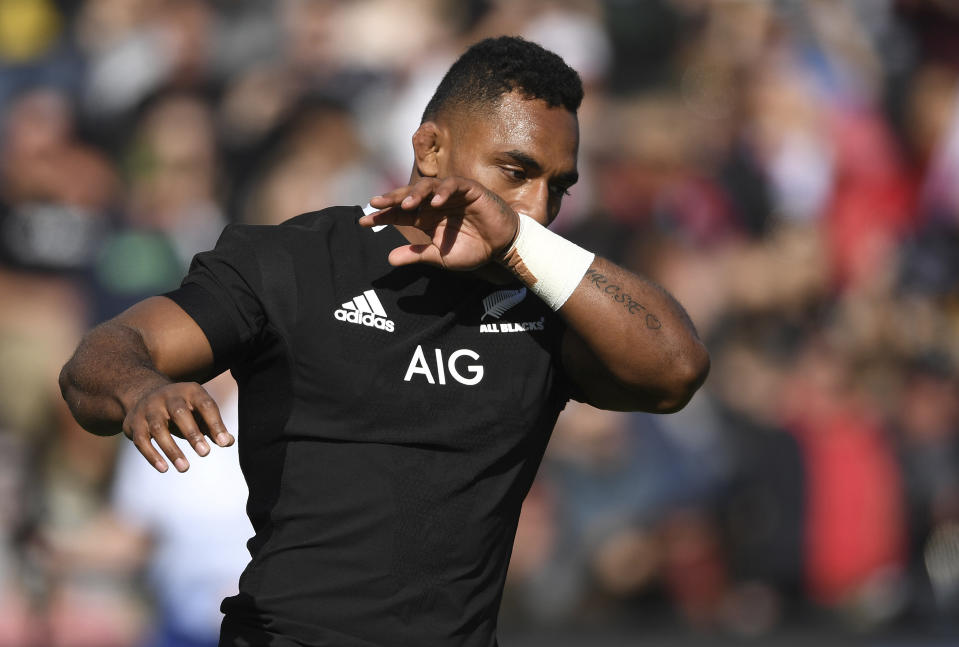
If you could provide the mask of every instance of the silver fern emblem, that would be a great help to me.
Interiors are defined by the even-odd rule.
[[[526,286],[515,290],[500,290],[489,295],[483,299],[483,304],[485,312],[481,320],[488,316],[498,319],[510,309],[523,301],[527,292]]]

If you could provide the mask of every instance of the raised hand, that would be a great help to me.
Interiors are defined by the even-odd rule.
[[[207,435],[218,445],[224,447],[232,445],[234,441],[223,422],[216,402],[202,386],[196,383],[167,383],[144,394],[126,416],[122,424],[123,433],[130,439],[145,458],[160,472],[167,472],[167,463],[153,445],[153,440],[180,473],[189,469],[189,463],[172,436],[176,434],[186,439],[200,457],[205,456],[211,451],[205,439]]]
[[[422,262],[454,270],[470,270],[475,269],[495,259],[506,250],[515,238],[518,226],[518,216],[500,197],[475,181],[459,177],[449,177],[444,179],[422,178],[412,184],[371,199],[369,204],[380,211],[363,217],[359,221],[364,227],[389,224],[415,227],[431,238],[429,243],[404,245],[393,250],[389,256],[390,263],[396,266]]]

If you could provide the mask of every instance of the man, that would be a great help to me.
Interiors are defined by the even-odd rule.
[[[211,399],[197,383],[229,368],[240,383],[240,461],[250,489],[248,511],[256,533],[247,545],[253,558],[240,580],[240,593],[223,601],[222,645],[494,645],[497,613],[520,506],[537,469],[557,415],[570,396],[603,408],[671,412],[682,407],[705,378],[709,358],[681,307],[663,290],[546,230],[577,174],[579,78],[558,56],[520,38],[481,41],[456,61],[436,91],[412,140],[416,160],[409,185],[372,199],[369,208],[339,207],[297,217],[279,226],[228,226],[214,251],[198,255],[180,290],[147,300],[89,332],[61,375],[62,392],[78,420],[95,434],[125,433],[158,471],[189,466],[170,433],[182,434],[201,457],[211,451],[205,436],[222,447],[233,442]]]

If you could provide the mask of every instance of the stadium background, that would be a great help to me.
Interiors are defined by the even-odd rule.
[[[581,176],[555,225],[564,235],[660,281],[685,304],[713,353],[712,377],[685,411],[668,417],[600,412],[572,403],[563,415],[522,517],[501,617],[502,645],[747,644],[955,645],[959,637],[959,10],[950,0],[772,1],[639,0],[547,1],[366,0],[0,0],[0,646],[118,647],[142,644],[170,612],[157,575],[234,568],[214,563],[247,539],[220,517],[244,492],[219,476],[174,497],[176,473],[141,482],[127,473],[122,439],[99,439],[77,428],[60,400],[55,376],[84,330],[139,299],[175,286],[194,252],[210,247],[227,221],[272,222],[329,204],[356,203],[408,179],[409,137],[439,76],[465,45],[489,34],[521,34],[559,52],[583,77]],[[163,555],[164,542],[190,503],[210,522],[197,549]]]

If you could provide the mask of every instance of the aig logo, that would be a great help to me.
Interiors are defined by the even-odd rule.
[[[479,354],[469,349],[459,349],[450,354],[445,363],[442,349],[434,348],[435,364],[435,378],[422,346],[418,345],[414,352],[403,381],[410,382],[415,375],[422,375],[431,384],[445,385],[447,372],[455,380],[461,384],[469,386],[476,385],[484,378],[484,367],[479,364],[469,364],[462,366],[462,362],[470,360],[475,361],[479,360]],[[461,361],[464,357],[469,359]]]

